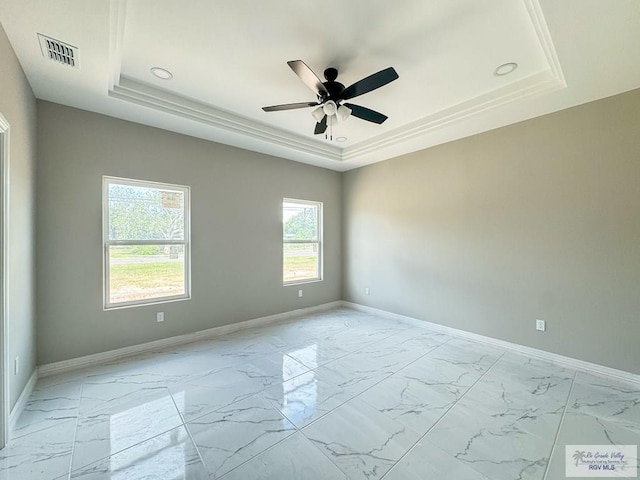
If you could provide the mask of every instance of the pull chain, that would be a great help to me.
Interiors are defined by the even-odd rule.
[[[329,140],[332,141],[333,141],[332,129],[333,125],[331,122],[329,125],[329,133],[330,131],[329,137],[326,132],[325,130],[325,140],[331,139]]]

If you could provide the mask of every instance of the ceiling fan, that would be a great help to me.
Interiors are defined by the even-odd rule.
[[[313,115],[317,122],[313,134],[321,134],[326,132],[327,127],[346,119],[351,115],[373,123],[382,124],[388,117],[371,109],[350,103],[345,101],[379,88],[399,78],[398,74],[392,66],[371,75],[347,87],[336,81],[339,71],[331,66],[324,71],[326,82],[322,82],[314,72],[301,60],[287,61],[289,66],[300,78],[317,96],[317,102],[303,102],[262,107],[265,112],[277,111],[313,107],[318,107],[313,111]]]

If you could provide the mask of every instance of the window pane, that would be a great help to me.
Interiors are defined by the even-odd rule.
[[[172,296],[185,295],[185,250],[183,245],[129,245],[125,246],[109,246],[109,300],[111,304]]]
[[[295,244],[284,244],[283,258],[284,264],[284,282],[301,281],[319,279],[319,243],[297,243]]]
[[[184,192],[175,190],[113,183],[109,183],[108,196],[109,201],[108,236],[109,240],[183,240],[185,223],[184,214]]]
[[[284,240],[303,240],[318,241],[318,206],[300,203],[283,202],[283,228]]]

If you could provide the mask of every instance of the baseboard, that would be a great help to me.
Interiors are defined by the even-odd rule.
[[[351,302],[343,301],[342,305],[346,307],[361,311],[375,314],[450,335],[483,343],[520,353],[573,369],[601,376],[605,376],[630,383],[640,384],[640,375],[568,357],[538,349],[517,344],[450,327],[411,317]]]
[[[257,318],[187,334],[167,338],[150,342],[71,359],[39,366],[38,371],[39,378],[67,372],[149,352],[186,344],[199,340],[207,339],[247,329],[276,323],[298,317],[332,309],[342,307],[342,300],[310,307]]]
[[[258,318],[183,335],[168,338],[137,345],[39,366],[30,379],[10,415],[10,431],[27,401],[38,378],[71,371],[149,352],[186,344],[196,341],[215,337],[247,329],[276,323],[311,314],[344,306],[349,308],[382,316],[453,336],[476,341],[544,360],[570,368],[631,383],[640,384],[640,375],[521,345],[442,325],[347,301],[337,301],[315,306]]]
[[[10,438],[15,429],[16,424],[26,405],[36,385],[39,375],[38,368],[36,367],[33,372],[15,404],[9,415],[9,436]]]

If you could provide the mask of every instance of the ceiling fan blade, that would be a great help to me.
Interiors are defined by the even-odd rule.
[[[328,96],[328,91],[322,82],[312,70],[301,60],[287,61],[287,63],[290,67],[309,88],[317,95],[323,94]]]
[[[325,115],[321,121],[317,123],[314,130],[314,134],[321,134],[325,132],[327,128],[327,115]]]
[[[311,107],[319,105],[317,102],[300,102],[298,103],[285,104],[263,107],[261,108],[266,112],[278,111],[296,109]]]
[[[388,117],[380,113],[367,108],[361,106],[348,103],[343,104],[351,110],[351,115],[359,118],[373,123],[382,124]]]
[[[392,66],[371,75],[355,83],[344,89],[344,90],[340,96],[340,99],[347,100],[366,93],[381,87],[399,78],[398,74]]]

